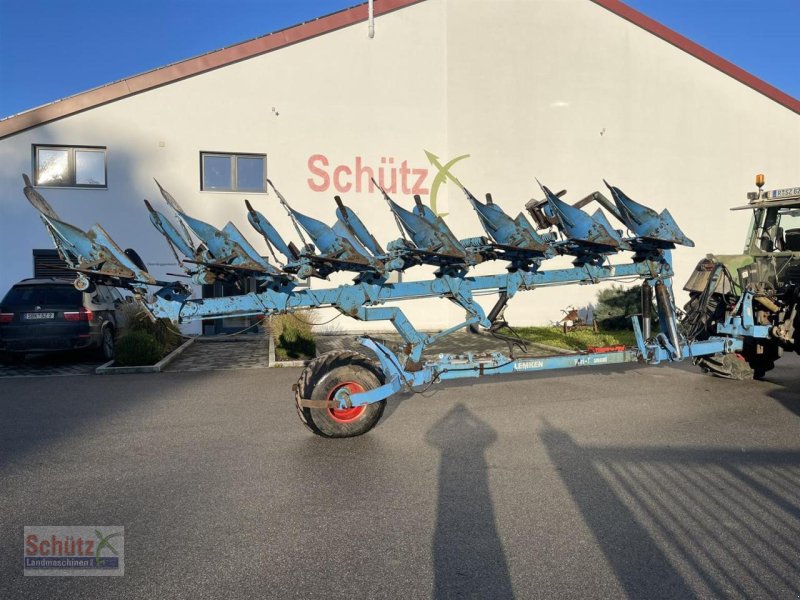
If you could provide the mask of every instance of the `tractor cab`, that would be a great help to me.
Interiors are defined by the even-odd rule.
[[[749,204],[732,208],[731,210],[754,210],[753,217],[745,249],[746,254],[760,254],[777,252],[800,253],[800,187],[763,191],[764,175],[757,175],[756,180],[758,191],[748,193]]]
[[[732,208],[731,210],[752,210],[753,214],[744,250],[744,259],[737,267],[740,283],[743,288],[749,284],[759,284],[764,287],[778,292],[789,286],[797,286],[800,282],[800,187],[763,191],[764,175],[756,175],[757,191],[748,193],[748,204]]]

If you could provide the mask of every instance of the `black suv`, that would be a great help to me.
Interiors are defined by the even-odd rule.
[[[37,352],[52,352],[95,348],[104,359],[111,360],[114,354],[115,340],[125,325],[124,313],[120,310],[130,299],[124,298],[116,288],[98,285],[91,291],[83,292],[76,290],[71,281],[53,278],[24,279],[13,286],[0,303],[0,352],[5,357]]]

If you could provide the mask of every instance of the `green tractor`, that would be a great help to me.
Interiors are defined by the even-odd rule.
[[[699,263],[684,288],[691,294],[681,324],[684,335],[689,339],[704,339],[716,333],[718,324],[728,315],[741,308],[738,304],[746,291],[752,294],[752,316],[755,324],[768,327],[769,337],[746,337],[741,356],[752,371],[752,376],[759,379],[775,366],[775,361],[787,350],[800,352],[800,251],[800,187],[763,191],[764,175],[756,176],[757,191],[748,193],[748,204],[730,210],[751,210],[753,215],[743,255],[709,255]],[[710,358],[697,360],[701,367],[715,374],[728,377],[742,378],[742,368],[737,369],[728,361],[723,365]]]

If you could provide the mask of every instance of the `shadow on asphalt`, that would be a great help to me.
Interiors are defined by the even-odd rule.
[[[770,396],[779,402],[784,408],[798,417],[800,417],[800,396],[797,391],[793,391],[785,388],[784,389],[780,389],[770,392]]]
[[[637,363],[626,364],[554,370],[535,372],[518,373],[441,381],[424,386],[416,392],[402,391],[391,396],[387,401],[386,408],[380,423],[386,422],[402,402],[409,400],[422,401],[432,398],[448,389],[455,389],[480,385],[500,385],[505,382],[524,381],[534,381],[542,379],[557,379],[567,377],[573,378],[578,376],[591,375],[609,375],[627,372],[643,367]]]
[[[53,388],[47,384],[49,377],[41,377],[25,380],[24,395],[19,390],[5,398],[0,408],[0,459],[9,463],[23,459],[26,454],[70,438],[81,435],[82,430],[93,427],[96,422],[118,421],[123,422],[128,412],[144,410],[143,405],[156,405],[160,400],[159,388],[151,383],[153,375],[145,376],[133,375],[89,376],[70,378],[69,391],[63,396],[53,393]],[[171,379],[166,375],[157,376],[164,378],[160,385],[171,385],[173,391],[185,386],[196,386],[200,380],[214,376],[214,371]]]
[[[785,356],[777,363],[777,368],[767,373],[765,379],[766,383],[772,383],[782,387],[769,392],[769,396],[773,398],[779,403],[788,411],[798,417],[800,417],[800,367],[800,358],[793,353],[787,352]]]
[[[509,569],[496,524],[496,519],[488,482],[488,467],[484,451],[495,442],[497,436],[495,430],[478,418],[462,404],[457,404],[425,434],[426,442],[441,452],[438,477],[437,519],[433,538],[434,598],[514,598]]]
[[[581,446],[567,432],[547,426],[539,435],[564,483],[624,590],[630,598],[755,597],[797,597],[800,593],[800,478],[800,451],[657,447]]]

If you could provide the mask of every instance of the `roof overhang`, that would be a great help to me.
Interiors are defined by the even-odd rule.
[[[40,107],[0,120],[0,140],[28,129],[133,95],[150,90],[291,45],[368,20],[368,3],[359,5],[231,46],[124,79],[44,105]],[[374,0],[374,13],[376,17],[419,3],[425,0]]]

